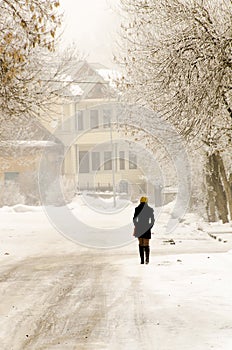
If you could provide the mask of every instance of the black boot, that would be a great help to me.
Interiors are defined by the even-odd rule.
[[[139,251],[141,260],[141,264],[144,264],[144,247],[139,245]]]
[[[149,260],[150,248],[151,247],[147,246],[145,248],[146,264],[150,263],[149,262]]]

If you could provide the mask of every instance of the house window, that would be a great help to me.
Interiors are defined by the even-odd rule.
[[[79,173],[89,173],[89,153],[86,151],[80,151],[79,154]]]
[[[5,172],[4,175],[4,180],[5,184],[7,182],[18,182],[19,178],[19,172]]]
[[[111,112],[108,108],[108,110],[103,110],[103,127],[106,128],[110,128],[111,120]]]
[[[83,130],[84,128],[84,122],[83,115],[83,111],[77,111],[77,113],[75,119],[75,130]]]
[[[125,170],[125,153],[124,151],[120,151],[119,154],[119,164],[120,170]]]
[[[137,157],[135,153],[129,151],[129,169],[137,169]]]
[[[112,152],[108,151],[104,152],[104,170],[112,170]]]
[[[100,127],[99,126],[99,121],[98,110],[90,110],[90,127],[91,129],[96,128]]]
[[[92,152],[92,170],[95,171],[100,169],[100,152]]]

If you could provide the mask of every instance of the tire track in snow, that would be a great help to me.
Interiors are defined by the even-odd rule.
[[[33,349],[45,349],[56,348],[63,349],[67,346],[68,349],[76,349],[76,344],[80,343],[81,349],[88,342],[92,332],[104,315],[104,292],[101,283],[98,282],[103,270],[103,265],[98,263],[94,264],[91,256],[91,264],[72,264],[71,261],[75,261],[72,257],[68,259],[56,261],[52,259],[38,259],[33,262],[26,262],[15,270],[18,272],[12,278],[15,291],[14,300],[20,304],[19,311],[14,313],[14,321],[11,317],[11,331],[14,335],[9,342],[3,340],[4,349],[20,350]],[[104,340],[104,327],[101,331]],[[25,293],[24,297],[19,298],[17,297]],[[93,341],[97,342],[97,332],[95,334],[96,339]],[[39,290],[35,285],[40,284]],[[88,345],[86,349],[91,349]]]

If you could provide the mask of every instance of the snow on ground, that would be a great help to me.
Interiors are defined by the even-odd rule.
[[[230,237],[232,233],[231,223],[224,225],[218,223],[209,225],[192,213],[186,214],[175,231],[167,235],[165,228],[174,203],[156,211],[157,219],[151,243],[151,260],[149,265],[139,265],[137,240],[132,239],[130,243],[119,248],[111,249],[90,249],[74,243],[57,232],[41,208],[22,205],[0,208],[0,298],[0,338],[1,350],[102,350],[106,349],[119,350],[232,350],[232,287],[231,283],[232,255]],[[70,210],[94,227],[119,227],[131,221],[135,204],[124,201],[118,202],[117,213],[110,214],[111,203],[107,200],[94,200],[88,204],[85,199],[79,197],[69,205]],[[223,235],[223,239],[214,238],[207,233]]]

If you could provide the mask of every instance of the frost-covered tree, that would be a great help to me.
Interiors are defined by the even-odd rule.
[[[9,101],[7,102],[7,106],[0,107],[0,141],[23,139],[25,134],[26,139],[33,137],[33,125],[37,117],[38,119],[46,124],[52,120],[52,113],[54,113],[54,106],[62,102],[62,97],[67,89],[72,83],[72,73],[74,80],[75,74],[75,66],[77,61],[80,60],[80,55],[75,47],[71,47],[62,51],[57,49],[55,52],[47,52],[47,50],[37,48],[31,55],[27,62],[27,69],[20,74],[20,79],[17,78],[12,86],[12,98],[8,92]]]
[[[0,24],[0,141],[17,139],[18,135],[25,133],[29,136],[29,132],[32,132],[31,125],[31,116],[35,117],[43,115],[48,119],[50,114],[50,107],[56,97],[62,95],[63,91],[70,82],[65,80],[65,76],[70,74],[70,71],[74,69],[75,62],[81,58],[74,47],[67,49],[63,52],[58,51],[58,40],[56,34],[57,29],[61,23],[61,16],[59,12],[59,0],[24,0],[20,1],[14,0],[0,0],[0,9],[1,13]]]
[[[30,89],[30,83],[37,82],[37,77],[34,68],[35,68],[39,58],[35,59],[35,54],[39,48],[50,52],[54,50],[54,41],[56,30],[60,23],[60,15],[56,12],[59,5],[58,0],[0,0],[0,10],[1,14],[0,21],[0,97],[1,113],[18,114],[24,113],[27,109],[28,102],[33,93]],[[38,91],[35,90],[35,95],[39,96]]]
[[[0,128],[0,172],[9,171],[9,164],[31,168],[35,167],[41,150],[38,145],[33,146],[29,145],[31,140],[36,141],[46,140],[51,136],[37,118],[49,120],[52,108],[63,95],[64,91],[72,82],[66,78],[75,68],[75,64],[80,58],[79,54],[75,48],[67,49],[63,52],[58,51],[58,41],[56,32],[61,22],[61,16],[59,12],[59,0],[0,0]],[[33,198],[32,187],[37,181],[30,175],[31,187],[27,180],[28,194]],[[12,190],[15,196],[14,189],[3,185],[6,201],[9,190]],[[22,177],[26,178],[25,172]]]
[[[160,113],[161,118],[170,121],[187,140],[200,144],[204,147],[207,156],[206,175],[208,194],[208,210],[210,219],[215,221],[217,214],[225,223],[228,219],[228,208],[232,219],[232,198],[229,168],[225,167],[223,153],[231,145],[232,127],[232,38],[231,30],[232,16],[232,0],[159,0],[121,0],[121,5],[124,12],[124,22],[122,26],[122,36],[123,40],[121,60],[125,69],[125,74],[121,86],[127,96],[134,101],[150,106],[154,110]]]

